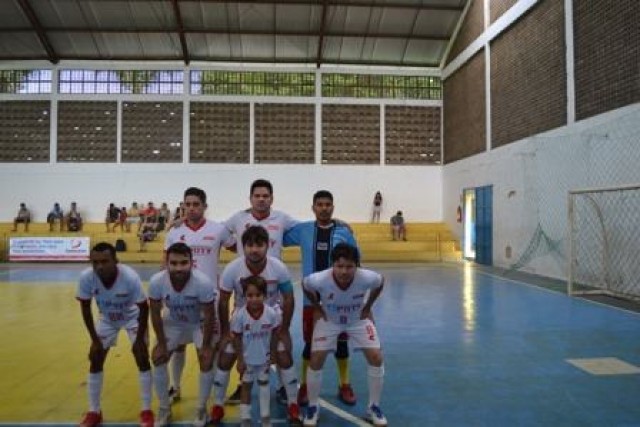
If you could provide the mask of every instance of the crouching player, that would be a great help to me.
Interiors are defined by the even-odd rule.
[[[379,407],[384,375],[383,358],[377,330],[370,317],[372,306],[382,291],[384,278],[376,272],[357,267],[358,261],[358,253],[356,248],[345,243],[337,244],[331,254],[332,268],[312,274],[303,280],[303,290],[317,311],[318,315],[313,334],[310,363],[307,373],[307,384],[309,403],[303,422],[304,426],[317,426],[319,411],[318,400],[321,387],[323,366],[328,353],[335,351],[337,338],[342,333],[346,332],[353,347],[361,349],[368,364],[369,402],[366,417],[376,426],[387,426],[387,421]]]
[[[152,353],[152,359],[155,366],[154,373],[154,384],[159,402],[159,409],[155,427],[162,427],[168,425],[171,419],[171,413],[168,389],[168,373],[167,364],[173,351],[180,345],[194,343],[197,349],[200,369],[199,394],[194,426],[203,427],[208,423],[206,405],[213,383],[213,366],[216,338],[214,334],[216,291],[209,278],[204,274],[194,269],[191,249],[185,243],[174,243],[166,249],[166,269],[154,275],[150,280],[149,295],[151,310],[151,319],[157,341]],[[163,304],[166,308],[162,317]]]

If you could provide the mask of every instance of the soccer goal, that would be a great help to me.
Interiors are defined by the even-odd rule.
[[[640,300],[640,185],[569,191],[568,202],[569,225],[570,231],[569,248],[568,295],[597,294]]]

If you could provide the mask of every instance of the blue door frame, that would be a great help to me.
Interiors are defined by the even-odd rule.
[[[492,265],[493,261],[492,256],[493,245],[492,244],[493,229],[492,200],[492,186],[476,187],[475,204],[475,242],[476,256],[475,261],[480,264],[487,265]]]

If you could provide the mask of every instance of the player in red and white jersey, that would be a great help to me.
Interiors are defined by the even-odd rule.
[[[384,278],[376,272],[357,267],[359,256],[356,248],[346,243],[339,243],[332,251],[331,256],[332,268],[312,274],[303,279],[303,290],[318,312],[313,334],[311,356],[307,376],[307,385],[309,404],[302,423],[306,426],[313,426],[317,424],[319,411],[318,400],[321,388],[323,366],[329,352],[334,352],[339,335],[346,332],[354,348],[361,349],[368,364],[369,401],[367,415],[374,426],[387,426],[387,421],[380,408],[380,400],[382,389],[384,372],[382,351],[376,327],[371,318],[371,311],[373,304],[379,296],[383,288]]]
[[[295,226],[298,222],[286,213],[270,209],[273,202],[273,186],[268,180],[258,179],[253,182],[250,189],[250,200],[251,208],[244,210],[238,212],[224,222],[238,240],[249,226],[254,225],[260,225],[266,229],[269,235],[269,242],[268,255],[281,259],[282,255],[282,243],[284,232]],[[243,249],[238,246],[238,254],[243,255]]]
[[[132,268],[118,263],[114,246],[101,241],[92,248],[90,255],[92,266],[81,273],[77,290],[76,297],[80,302],[83,321],[92,340],[89,353],[90,369],[88,379],[89,409],[80,424],[81,427],[92,427],[102,424],[102,415],[100,402],[103,380],[103,366],[110,348],[116,345],[118,332],[124,328],[132,344],[132,349],[139,371],[139,379],[141,388],[142,410],[140,414],[140,425],[144,427],[153,427],[154,418],[151,408],[151,396],[152,380],[148,349],[148,305],[139,276]],[[95,324],[90,304],[94,298],[98,307],[99,317]]]
[[[296,402],[297,388],[297,380],[291,354],[291,338],[289,330],[294,310],[294,299],[290,273],[284,264],[278,259],[267,255],[269,239],[267,231],[259,225],[252,225],[244,232],[241,239],[245,256],[236,259],[226,266],[220,279],[220,297],[218,305],[222,337],[218,359],[218,369],[215,374],[214,389],[214,405],[211,418],[214,423],[219,422],[224,417],[223,402],[229,379],[230,372],[237,355],[231,343],[229,324],[229,301],[233,292],[236,303],[235,311],[245,306],[244,283],[250,276],[261,276],[267,284],[267,300],[266,305],[282,311],[282,324],[273,336],[273,346],[275,350],[275,358],[287,393],[288,415],[291,422],[299,421],[299,409]]]
[[[160,406],[155,427],[164,427],[170,422],[171,414],[168,387],[168,374],[167,363],[173,351],[180,346],[191,343],[196,345],[200,367],[199,394],[194,426],[203,427],[208,423],[206,405],[213,382],[213,364],[216,341],[214,334],[215,314],[215,307],[217,292],[210,278],[193,268],[192,250],[184,243],[178,242],[168,247],[166,258],[166,270],[157,273],[150,279],[149,296],[151,307],[151,318],[157,341],[152,354],[154,365],[154,382]]]
[[[186,215],[184,223],[172,228],[167,234],[165,241],[165,250],[173,244],[179,242],[185,243],[191,248],[193,259],[193,267],[207,275],[210,279],[212,284],[217,288],[219,255],[222,247],[228,248],[235,247],[235,240],[225,225],[205,218],[204,214],[207,208],[207,197],[204,190],[194,187],[190,187],[184,192],[183,203]],[[185,363],[185,347],[181,345],[176,349],[171,358],[171,372],[172,384],[169,390],[171,401],[180,400],[180,386]],[[220,329],[216,326],[216,332]]]

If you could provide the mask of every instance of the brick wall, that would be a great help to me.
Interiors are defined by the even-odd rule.
[[[558,0],[544,0],[491,43],[491,107],[492,141],[493,147],[498,147],[541,132],[566,124],[566,80],[564,14],[563,2]]]
[[[485,72],[484,49],[482,49],[444,82],[444,162],[448,163],[486,151],[486,132],[485,119],[486,115],[485,102]]]
[[[574,0],[574,36],[576,107],[576,116],[578,120],[640,101],[640,0]]]
[[[490,23],[493,23],[499,18],[514,5],[519,1],[517,0],[501,0],[497,1],[495,0],[489,2]]]
[[[455,40],[446,61],[447,64],[456,58],[465,48],[482,34],[484,30],[484,0],[469,0],[471,4],[467,13],[465,19]]]

